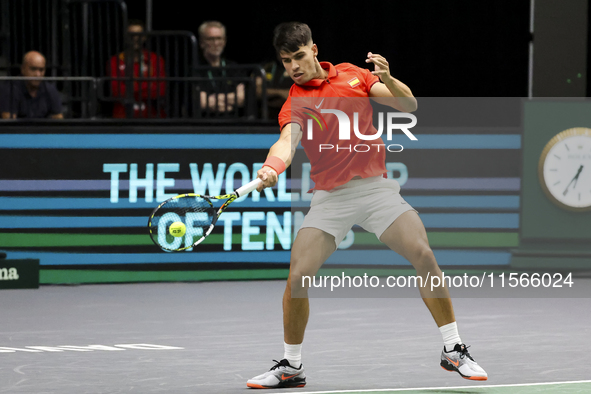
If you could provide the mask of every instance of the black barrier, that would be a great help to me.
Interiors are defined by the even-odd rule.
[[[113,103],[115,118],[144,119],[167,119],[262,120],[268,120],[268,108],[266,84],[262,67],[255,66],[240,66],[241,76],[212,77],[208,76],[177,78],[170,77],[134,78],[97,78],[98,103]],[[135,86],[133,95],[129,96],[121,93],[122,87],[129,84]],[[102,113],[103,117],[110,117],[110,114]],[[118,105],[123,111],[117,111]]]
[[[54,84],[58,91],[63,116],[70,119],[121,118],[134,119],[231,120],[268,120],[268,104],[266,82],[263,69],[257,65],[241,65],[232,68],[240,75],[188,77],[111,78],[77,77],[0,77],[0,93],[6,95],[1,102],[7,102],[7,108],[2,111],[15,113],[17,118],[23,116],[18,110],[21,105],[14,93],[17,89],[24,90],[16,84],[39,80]],[[213,68],[203,68],[205,73]]]
[[[25,89],[18,86],[29,81],[42,81],[42,83],[48,83],[53,84],[59,93],[60,106],[62,115],[66,118],[80,118],[91,119],[96,117],[98,109],[97,94],[97,79],[89,77],[0,77],[0,93],[6,95],[1,101],[7,104],[7,108],[3,108],[0,110],[13,114],[18,118],[23,115],[19,110],[21,104],[17,99],[18,95],[15,94],[17,89]]]

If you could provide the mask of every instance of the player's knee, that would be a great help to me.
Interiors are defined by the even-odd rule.
[[[313,280],[314,275],[308,275],[305,271],[295,270],[291,270],[287,283],[286,291],[289,294],[291,298],[306,298],[310,287]]]
[[[434,254],[431,248],[427,245],[418,248],[414,251],[413,256],[413,265],[418,272],[433,272],[438,269],[438,265],[435,258]]]
[[[288,281],[292,288],[299,287],[305,287],[307,282],[306,283],[306,279],[313,278],[314,275],[307,272],[303,270],[292,270],[290,273],[290,280]]]
[[[288,282],[292,289],[297,288],[309,288],[310,284],[316,273],[314,270],[308,269],[302,264],[295,264],[292,262],[290,270],[290,277]]]

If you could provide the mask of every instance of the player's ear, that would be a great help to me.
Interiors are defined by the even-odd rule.
[[[318,55],[318,48],[316,44],[312,44],[311,49],[315,57],[316,56]]]

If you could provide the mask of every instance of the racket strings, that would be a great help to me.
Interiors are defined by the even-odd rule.
[[[188,248],[206,236],[211,226],[217,218],[216,210],[209,199],[199,196],[183,196],[169,200],[157,209],[150,222],[150,233],[155,243],[167,250],[176,250]],[[170,226],[177,222],[182,222],[185,226],[185,234],[179,237],[175,237],[170,234]]]

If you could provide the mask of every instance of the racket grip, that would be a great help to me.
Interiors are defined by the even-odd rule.
[[[258,178],[246,184],[235,190],[236,196],[240,197],[249,193],[256,189],[262,182],[262,180]]]

